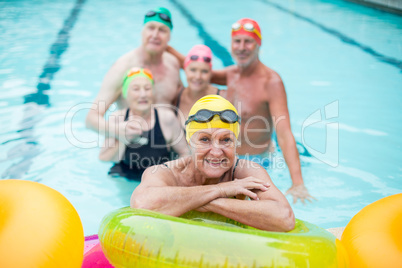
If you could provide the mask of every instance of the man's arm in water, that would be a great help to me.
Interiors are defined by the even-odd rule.
[[[291,131],[290,118],[288,109],[286,92],[282,81],[280,77],[277,73],[273,73],[273,76],[267,86],[269,87],[269,101],[268,101],[270,109],[277,135],[278,143],[282,151],[289,170],[293,186],[288,190],[286,194],[291,194],[293,197],[293,201],[295,204],[299,198],[304,203],[306,198],[310,202],[312,198],[305,187],[302,176],[299,155],[294,137]]]
[[[123,64],[122,59],[119,59],[110,69],[105,76],[101,86],[100,90],[91,107],[86,118],[86,127],[99,133],[106,136],[110,136],[115,137],[115,132],[114,125],[110,123],[110,129],[104,117],[106,112],[109,108],[118,98],[121,94],[122,79],[126,71]]]

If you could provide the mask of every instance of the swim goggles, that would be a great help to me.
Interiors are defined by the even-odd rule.
[[[222,122],[228,123],[232,124],[237,122],[241,123],[241,118],[232,110],[217,111],[213,111],[205,109],[200,109],[196,114],[189,116],[189,117],[185,123],[185,125],[189,124],[190,122],[195,121],[199,123],[203,123],[210,122],[213,118],[215,115],[219,115]]]
[[[190,60],[192,61],[196,61],[201,57],[197,55],[192,55],[191,57],[190,55]],[[205,63],[209,63],[211,62],[211,58],[209,57],[206,56],[202,57],[202,58]]]
[[[262,39],[261,33],[256,29],[252,23],[244,23],[243,25],[238,22],[234,22],[236,23],[232,24],[232,31],[234,32],[238,31],[242,28],[246,31],[253,33],[254,33],[260,38],[258,39]]]
[[[145,76],[149,79],[150,79],[153,84],[154,80],[153,82],[153,76],[150,70],[149,70],[145,68],[140,68],[136,70],[132,70],[128,72],[126,76],[128,77],[126,78],[131,77],[137,75],[143,74]]]
[[[163,13],[161,13],[153,11],[148,11],[150,12],[146,13],[145,17],[153,17],[157,15],[158,14],[160,18],[161,19],[167,22],[172,23],[170,18],[167,14]]]

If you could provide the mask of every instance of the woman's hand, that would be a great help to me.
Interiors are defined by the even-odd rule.
[[[269,183],[260,179],[251,176],[243,179],[236,179],[233,181],[228,182],[220,183],[216,185],[220,191],[222,198],[232,197],[236,196],[240,194],[247,196],[251,199],[258,200],[258,195],[253,191],[267,191],[271,185]]]
[[[114,127],[115,127],[116,138],[120,141],[127,145],[138,139],[141,135],[142,134],[142,130],[138,122],[132,121],[122,121],[117,123]]]

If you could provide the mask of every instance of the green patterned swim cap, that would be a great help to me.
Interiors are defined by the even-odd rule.
[[[150,70],[149,70],[145,68],[133,68],[126,72],[126,73],[123,80],[122,90],[122,94],[124,98],[127,98],[127,94],[129,85],[134,78],[139,77],[144,77],[148,79],[152,84],[153,85],[154,83],[153,76]]]
[[[148,23],[146,22],[154,21],[159,22],[167,26],[172,30],[173,26],[171,18],[171,14],[169,10],[163,7],[158,7],[146,13],[144,20],[144,24]]]

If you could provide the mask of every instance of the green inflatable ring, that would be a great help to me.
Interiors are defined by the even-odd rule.
[[[284,233],[263,231],[245,225],[214,213],[204,213],[191,211],[180,217],[174,217],[147,210],[135,209],[127,207],[112,212],[103,218],[99,231],[99,239],[106,257],[116,267],[158,267],[242,267],[348,267],[347,258],[341,244],[332,234],[317,226],[300,220],[296,220],[296,228],[290,232]]]

